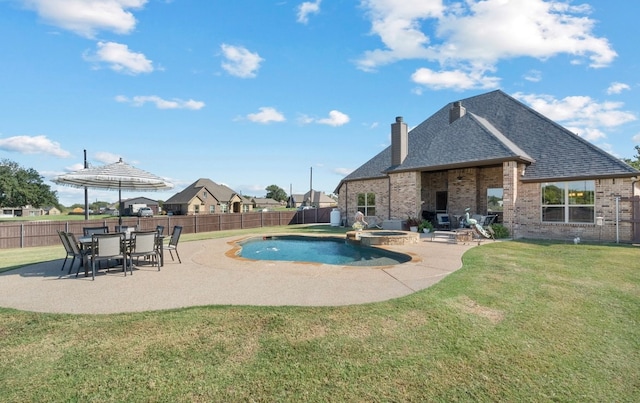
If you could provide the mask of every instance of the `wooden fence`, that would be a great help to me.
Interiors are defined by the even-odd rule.
[[[228,230],[245,229],[298,224],[321,223],[329,223],[331,208],[319,208],[299,211],[277,211],[179,216],[131,217],[122,217],[122,225],[132,226],[137,225],[140,230],[155,230],[158,225],[164,226],[164,236],[170,235],[174,225],[179,225],[183,227],[183,233],[197,233]],[[61,230],[79,235],[83,234],[83,227],[104,225],[109,227],[112,232],[118,224],[118,217],[101,220],[79,221],[40,221],[8,222],[0,223],[0,249],[22,248],[55,245],[61,243],[56,231]]]

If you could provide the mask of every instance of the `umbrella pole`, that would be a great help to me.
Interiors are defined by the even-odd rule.
[[[122,213],[123,211],[122,206],[121,187],[121,181],[119,181],[119,220],[119,226],[122,226]]]

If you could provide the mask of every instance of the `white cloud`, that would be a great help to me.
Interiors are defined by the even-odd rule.
[[[632,137],[632,139],[635,143],[639,143],[640,145],[640,133],[638,133]]]
[[[135,27],[137,21],[129,9],[142,9],[148,0],[23,0],[24,4],[29,8],[34,10],[43,20],[52,25],[68,30],[85,37],[93,38],[97,32],[102,30],[114,32],[118,34],[129,34]]]
[[[444,83],[426,81],[425,85],[435,88],[450,88],[452,77],[446,72],[451,71],[461,80],[464,75],[475,77],[477,88],[486,88],[491,79],[478,79],[487,71],[494,71],[499,60],[528,57],[544,60],[560,54],[567,54],[574,57],[574,61],[588,60],[592,68],[608,66],[617,55],[606,38],[596,37],[592,32],[596,22],[588,17],[590,10],[588,5],[572,6],[560,1],[528,0],[513,1],[497,0],[469,0],[444,7],[442,0],[363,0],[362,5],[367,8],[372,27],[372,34],[379,36],[385,47],[368,51],[356,62],[359,68],[369,72],[383,65],[406,59],[422,59],[440,65],[441,71],[436,75],[431,75],[432,80],[443,79]],[[432,28],[435,34],[431,37],[425,33],[427,27]],[[460,87],[466,88],[462,79]]]
[[[523,78],[528,81],[533,82],[540,82],[542,79],[542,72],[538,70],[530,70],[524,74]]]
[[[97,45],[98,48],[95,54],[85,54],[85,60],[98,63],[105,63],[109,65],[109,68],[117,72],[134,75],[142,73],[151,73],[154,69],[151,59],[149,61],[144,54],[130,51],[127,45],[111,42],[98,42]]]
[[[314,2],[306,1],[301,4],[298,8],[297,18],[297,22],[305,24],[309,23],[308,22],[308,16],[311,14],[318,14],[320,10],[320,6],[321,0],[317,0]]]
[[[617,82],[613,82],[607,89],[607,94],[618,94],[622,92],[624,90],[630,90],[630,86],[624,83]]]
[[[549,95],[515,93],[514,97],[528,104],[534,109],[548,118],[561,124],[573,132],[590,141],[607,138],[602,129],[610,129],[637,120],[637,116],[630,112],[622,110],[624,104],[620,102],[604,102],[600,103],[587,96],[569,96],[559,100]]]
[[[259,107],[260,112],[247,115],[247,119],[253,122],[265,124],[273,122],[282,122],[286,120],[283,114],[278,111],[274,108],[270,107]]]
[[[339,167],[334,169],[333,168],[333,172],[341,176],[346,176],[353,172],[353,169],[349,168],[343,168]]]
[[[206,106],[204,102],[192,100],[193,99],[185,100],[175,98],[171,100],[166,100],[160,97],[154,95],[150,96],[135,96],[131,98],[121,95],[115,97],[116,102],[127,103],[138,107],[148,103],[153,103],[159,109],[182,109],[199,110]]]
[[[107,152],[96,152],[93,156],[93,158],[103,164],[109,164],[114,163],[119,161],[121,157],[121,155],[119,155]]]
[[[350,117],[342,112],[335,110],[330,110],[328,118],[313,118],[307,115],[301,115],[298,119],[298,123],[305,125],[313,123],[320,124],[328,125],[336,127],[345,125],[350,121]]]
[[[222,68],[232,75],[243,78],[252,78],[256,76],[256,72],[260,67],[261,62],[264,61],[257,53],[253,53],[243,47],[224,44],[222,44],[221,48],[226,61],[222,63]]]
[[[500,79],[496,77],[485,76],[483,72],[478,71],[468,72],[460,70],[453,70],[436,72],[426,68],[420,68],[413,73],[411,77],[414,82],[434,89],[444,89],[465,90],[475,88],[481,88],[485,89],[497,87]]]
[[[9,137],[4,139],[0,138],[0,150],[4,150],[10,152],[15,152],[23,154],[43,154],[52,155],[56,157],[65,158],[70,156],[69,152],[61,148],[60,144],[49,139],[43,135],[37,136],[17,136]]]
[[[348,123],[350,120],[349,116],[339,111],[335,110],[331,110],[329,113],[329,117],[317,120],[317,123],[336,127],[338,126],[342,126]]]

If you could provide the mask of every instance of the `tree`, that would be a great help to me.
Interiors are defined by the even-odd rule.
[[[285,191],[281,188],[274,184],[267,187],[266,188],[267,192],[266,197],[269,198],[273,199],[277,201],[283,201],[287,199],[287,195]]]
[[[20,166],[15,162],[5,159],[0,160],[0,207],[21,207],[29,205],[38,208],[46,206],[54,206],[59,207],[56,191],[51,191],[50,186],[43,183],[43,177],[35,170],[31,168],[26,169]]]
[[[635,157],[634,155],[635,160],[624,158],[623,160],[634,168],[640,170],[640,146],[636,145],[635,147],[636,153]]]

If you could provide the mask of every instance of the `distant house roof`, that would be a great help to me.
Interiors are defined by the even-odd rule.
[[[408,153],[402,164],[391,166],[391,145],[342,180],[347,181],[385,177],[387,173],[407,171],[431,171],[492,165],[506,161],[518,160],[528,165],[521,179],[527,181],[560,180],[569,178],[625,177],[639,174],[635,169],[501,91],[497,90],[459,101],[467,113],[450,123],[450,110],[453,104],[448,104],[410,131],[408,137]]]
[[[180,192],[174,195],[165,202],[165,204],[181,204],[188,203],[195,197],[199,197],[200,194],[203,188],[206,188],[209,193],[220,202],[226,202],[231,200],[234,195],[239,195],[239,194],[227,186],[218,184],[209,179],[203,178],[197,179],[197,181],[190,185]]]
[[[280,206],[283,204],[282,203],[278,201],[271,198],[261,198],[256,197],[252,198],[252,200],[255,205],[260,207],[273,206]]]

